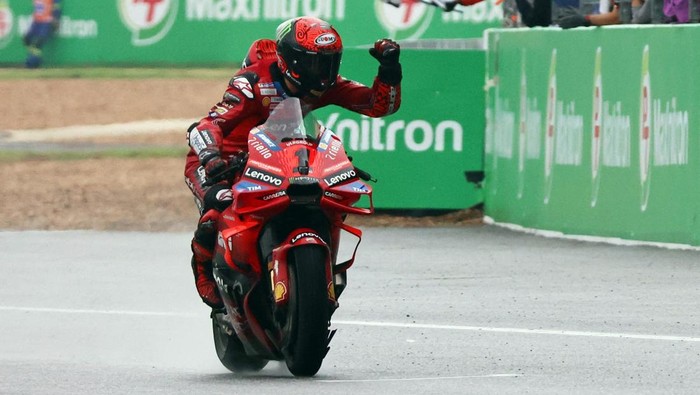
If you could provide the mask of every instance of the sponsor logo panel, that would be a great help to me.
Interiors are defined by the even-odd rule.
[[[15,21],[14,16],[6,0],[0,0],[0,49],[2,49],[8,45],[12,41]]]
[[[155,44],[164,38],[169,32],[175,22],[177,16],[179,0],[117,0],[119,12],[122,21],[126,28],[130,30],[132,34],[131,43],[135,46],[147,46]]]
[[[356,173],[354,169],[345,169],[345,170],[332,174],[324,178],[324,182],[330,187],[337,184],[353,179],[357,177]]]
[[[435,124],[423,119],[397,120],[388,121],[381,118],[371,118],[363,116],[358,120],[351,118],[340,119],[340,113],[332,113],[324,123],[326,127],[334,131],[343,142],[353,151],[395,151],[404,149],[414,152],[443,152],[448,151],[460,153],[463,149],[463,139],[464,131],[461,123],[455,120],[443,120]],[[332,151],[336,140],[330,140],[330,147]]]
[[[280,176],[264,171],[264,170],[251,167],[247,167],[244,172],[244,176],[270,185],[277,186],[282,186],[283,180]]]

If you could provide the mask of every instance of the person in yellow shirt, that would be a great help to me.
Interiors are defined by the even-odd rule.
[[[23,38],[24,43],[27,49],[28,53],[25,63],[27,68],[38,68],[42,63],[42,47],[53,35],[58,29],[61,13],[61,0],[33,0],[33,6],[32,23],[29,29]]]

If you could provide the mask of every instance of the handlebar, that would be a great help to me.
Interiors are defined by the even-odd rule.
[[[217,174],[210,176],[208,176],[206,181],[201,185],[204,187],[209,187],[222,181],[228,180],[233,178],[237,172],[243,169],[247,161],[247,155],[243,156],[235,156],[230,159],[229,166]]]
[[[206,181],[201,185],[204,187],[209,187],[218,183],[219,182],[233,178],[237,172],[241,170],[245,167],[247,160],[247,156],[242,157],[240,156],[236,156],[231,159],[228,167],[217,174],[208,177]],[[377,182],[378,180],[369,173],[355,166],[354,165],[354,170],[359,178],[365,181]]]
[[[371,181],[376,183],[378,179],[373,178],[369,173],[355,166],[354,169],[359,178],[360,178],[365,181]]]
[[[367,172],[361,169],[356,166],[354,166],[354,170],[360,179],[364,180],[365,181],[377,182],[378,180],[374,178]],[[353,161],[353,157],[348,155],[348,159],[352,162]]]

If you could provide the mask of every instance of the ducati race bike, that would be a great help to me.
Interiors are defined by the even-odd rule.
[[[298,98],[287,98],[277,105],[265,123],[252,129],[248,136],[248,160],[234,161],[228,170],[237,174],[232,188],[233,204],[219,216],[217,241],[213,262],[213,274],[226,308],[212,311],[214,343],[218,357],[224,366],[234,372],[259,371],[271,360],[284,362],[294,376],[313,376],[319,370],[335,331],[330,329],[330,321],[347,282],[347,270],[352,266],[362,234],[360,230],[344,223],[347,214],[369,215],[373,212],[372,189],[365,181],[371,180],[371,176],[353,165],[340,140],[332,131],[322,126],[311,114],[304,116]],[[337,262],[341,233],[351,235],[354,242],[348,253],[349,259]]]

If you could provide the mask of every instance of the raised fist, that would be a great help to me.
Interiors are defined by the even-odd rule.
[[[368,51],[372,56],[378,60],[381,65],[390,67],[398,65],[399,62],[400,48],[399,44],[392,40],[387,38],[376,41],[373,47]]]

